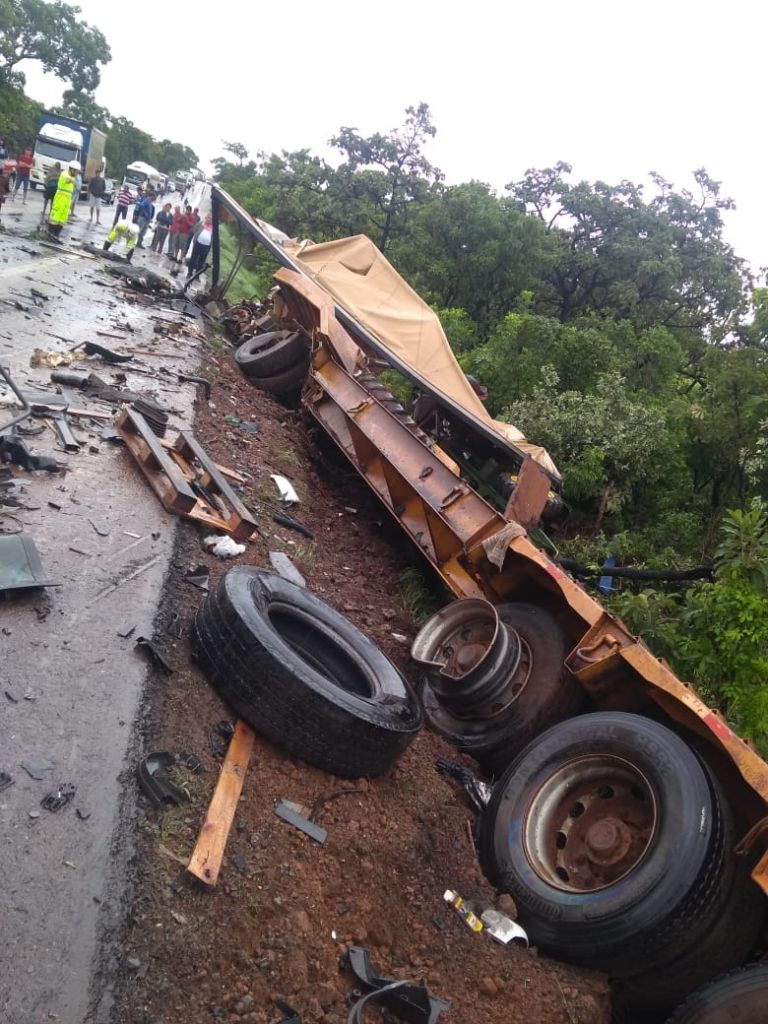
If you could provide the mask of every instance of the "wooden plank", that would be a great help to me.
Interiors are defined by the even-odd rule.
[[[221,474],[237,483],[244,484],[247,482],[247,478],[241,474],[227,467],[214,463],[216,467]],[[162,446],[170,452],[173,457],[175,449],[175,443],[164,437],[161,441]]]
[[[247,540],[258,528],[250,512],[245,506],[211,459],[191,433],[182,431],[176,441],[174,447],[187,461],[196,460],[209,478],[206,489],[223,497],[231,508],[232,514],[227,530],[237,541]]]
[[[160,444],[158,439],[142,416],[134,411],[125,410],[117,419],[115,424],[142,472],[166,509],[175,514],[185,514],[195,507],[197,500],[188,483],[175,463]]]
[[[242,789],[246,770],[252,753],[255,735],[252,729],[242,721],[237,721],[233,738],[230,742],[217,784],[187,868],[188,872],[209,888],[213,888],[216,884],[221,867],[224,851]]]

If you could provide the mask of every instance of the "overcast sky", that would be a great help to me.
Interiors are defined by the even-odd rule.
[[[462,4],[393,0],[377,5],[341,0],[251,3],[234,0],[137,5],[105,0],[79,0],[84,19],[104,31],[114,54],[96,94],[98,102],[154,135],[191,145],[205,167],[221,152],[221,139],[242,141],[251,151],[308,148],[330,157],[326,141],[344,124],[368,133],[397,126],[407,105],[428,101],[438,133],[426,153],[452,183],[476,178],[500,189],[532,167],[548,166],[559,159],[572,163],[575,177],[616,182],[623,178],[644,182],[652,169],[681,186],[691,184],[690,171],[703,165],[736,201],[738,211],[726,215],[726,237],[755,268],[768,264],[764,211],[766,58],[768,15],[762,4],[679,0],[548,2],[539,4],[481,0]],[[29,66],[27,92],[49,105],[59,101],[62,84]]]

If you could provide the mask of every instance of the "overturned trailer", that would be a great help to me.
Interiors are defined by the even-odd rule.
[[[447,349],[430,340],[431,361],[412,353],[434,327],[423,304],[369,242],[356,239],[318,245],[296,244],[253,218],[222,190],[214,186],[213,288],[221,293],[232,278],[222,267],[221,231],[239,234],[237,261],[259,244],[281,265],[274,275],[273,321],[300,331],[309,353],[301,403],[359,473],[457,599],[426,626],[411,651],[423,675],[423,701],[431,725],[498,777],[480,837],[480,856],[487,875],[501,889],[513,893],[532,940],[554,954],[608,972],[634,1005],[663,1011],[706,979],[745,961],[758,941],[768,886],[768,766],[722,717],[555,562],[537,526],[561,478],[550,457],[511,427],[490,420]],[[395,402],[376,376],[386,366],[398,370],[436,407],[435,429],[426,433]],[[489,484],[502,473],[516,480],[505,503]]]

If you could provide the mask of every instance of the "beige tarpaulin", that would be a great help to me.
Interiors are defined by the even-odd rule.
[[[284,245],[291,256],[354,317],[369,330],[389,349],[430,383],[434,389],[448,396],[478,419],[493,427],[499,434],[525,452],[553,474],[560,475],[545,448],[529,443],[521,432],[512,425],[493,420],[467,380],[450,347],[437,315],[401,277],[385,257],[365,235],[357,236],[319,244],[305,243]]]

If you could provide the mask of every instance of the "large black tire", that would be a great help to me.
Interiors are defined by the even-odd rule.
[[[768,1018],[768,963],[756,963],[722,976],[691,995],[674,1013],[666,1024],[764,1024]]]
[[[697,919],[695,929],[698,937],[696,943],[669,962],[650,971],[617,982],[614,987],[616,1002],[636,1010],[668,1011],[695,988],[743,963],[757,943],[765,917],[765,898],[751,878],[751,862],[745,857],[726,856],[715,893]],[[732,849],[738,838],[726,815],[724,842],[726,851]]]
[[[530,741],[553,725],[577,714],[583,705],[585,695],[581,686],[565,669],[565,660],[571,646],[566,634],[547,611],[537,606],[521,602],[501,604],[495,607],[501,621],[516,630],[528,650],[532,667],[527,683],[505,713],[491,719],[473,720],[459,718],[441,706],[429,685],[425,683],[422,694],[426,717],[431,727],[458,749],[474,758],[487,772],[498,776],[507,768],[510,762]]]
[[[262,390],[278,396],[287,394],[301,388],[306,378],[310,363],[310,355],[309,350],[305,348],[298,361],[279,373],[264,377],[258,377],[251,374],[249,378],[253,384]]]
[[[236,351],[236,359],[245,376],[262,378],[269,377],[280,373],[304,359],[304,354],[308,347],[306,339],[299,333],[291,333],[280,331],[266,334],[260,334],[242,344]]]
[[[499,890],[513,895],[532,942],[559,957],[624,978],[670,963],[692,950],[701,938],[700,922],[708,922],[728,853],[726,843],[732,833],[727,808],[721,803],[709,772],[683,740],[664,726],[635,714],[599,712],[555,725],[524,750],[497,784],[482,823],[480,850],[484,871]],[[614,878],[595,865],[590,822],[619,819],[632,841],[616,865]],[[584,849],[583,863],[596,877],[587,885],[577,884],[559,864]]]
[[[193,644],[200,665],[221,695],[254,729],[295,756],[330,773],[346,778],[373,777],[385,773],[411,742],[423,723],[416,698],[396,668],[364,634],[332,607],[308,591],[275,574],[248,567],[229,569],[197,612],[193,626]]]

